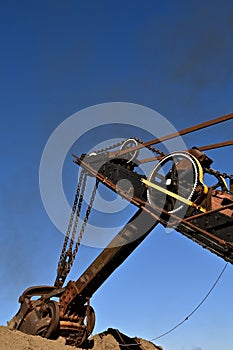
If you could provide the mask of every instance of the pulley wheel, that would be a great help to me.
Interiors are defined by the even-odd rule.
[[[129,138],[121,145],[120,149],[121,151],[129,149],[138,145],[138,142],[133,138]],[[139,153],[139,150],[133,150],[128,153],[125,153],[123,156],[123,158],[128,160],[127,163],[128,163],[135,160],[137,157]]]

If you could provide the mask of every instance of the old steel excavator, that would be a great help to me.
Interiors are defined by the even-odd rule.
[[[66,338],[66,344],[77,346],[84,344],[93,330],[95,322],[95,313],[90,304],[90,299],[95,292],[114,271],[134,250],[146,237],[158,223],[167,228],[172,228],[219,256],[228,262],[233,263],[233,176],[214,170],[211,166],[213,161],[203,152],[210,149],[233,145],[233,140],[200,147],[194,147],[187,151],[182,151],[166,154],[153,146],[169,139],[224,122],[233,118],[233,114],[229,114],[148,142],[143,142],[135,138],[128,139],[116,144],[89,154],[83,154],[79,157],[74,155],[74,163],[79,165],[81,169],[77,189],[69,223],[58,265],[56,281],[53,286],[40,286],[27,288],[19,298],[20,308],[18,312],[9,323],[9,327],[33,335],[39,335],[46,338],[55,339],[59,336]],[[88,220],[99,183],[101,183],[136,206],[138,210],[96,259],[76,281],[69,281],[65,287],[64,283],[76,256]],[[78,221],[80,217],[86,185],[87,177],[92,177],[95,182],[80,230],[77,235]],[[140,165],[147,162],[154,162],[154,167],[148,176],[140,172]],[[148,148],[156,154],[152,158],[140,159],[140,150],[144,148]],[[205,179],[207,175],[214,179],[211,186],[206,184]]]

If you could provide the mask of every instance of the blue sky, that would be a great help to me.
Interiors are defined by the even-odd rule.
[[[52,284],[63,239],[63,235],[58,231],[47,216],[40,197],[39,184],[39,165],[43,149],[53,130],[70,115],[87,107],[97,104],[118,101],[140,104],[156,110],[168,119],[178,130],[212,118],[232,112],[233,70],[233,48],[232,44],[233,22],[233,5],[231,0],[213,1],[128,1],[58,1],[52,0],[46,1],[10,0],[1,5],[0,20],[1,32],[1,81],[0,85],[1,107],[1,146],[2,154],[0,223],[1,229],[0,281],[0,323],[4,324],[18,309],[17,299],[23,290],[30,285]],[[97,314],[96,333],[114,326],[129,335],[152,339],[182,320],[199,302],[209,289],[224,265],[223,261],[177,233],[166,235],[162,228],[157,228],[113,275],[94,296],[92,302]],[[201,309],[185,324],[170,335],[159,340],[166,350],[173,349],[180,350],[232,348],[233,309],[232,296],[232,266],[228,266],[223,278]],[[232,123],[229,123],[184,137],[187,146],[200,145],[232,139]],[[207,153],[214,159],[213,167],[222,171],[232,173],[232,147]],[[98,249],[83,247],[70,277],[75,279],[97,254]],[[70,159],[71,183],[66,173],[64,185],[71,194],[77,172]],[[85,139],[81,145],[85,150]]]

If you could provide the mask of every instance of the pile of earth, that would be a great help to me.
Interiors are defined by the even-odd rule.
[[[65,342],[63,338],[59,338],[56,340],[49,340],[42,338],[38,336],[33,336],[22,333],[18,331],[13,330],[13,331],[4,326],[0,326],[0,350],[75,350],[84,350],[82,349],[78,349],[74,347],[65,345]],[[150,342],[140,338],[131,338],[127,336],[115,329],[109,328],[108,330],[102,333],[95,335],[89,339],[90,341],[86,349],[95,350],[162,350],[163,347],[157,346]]]

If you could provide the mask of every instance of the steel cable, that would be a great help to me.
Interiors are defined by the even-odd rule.
[[[159,339],[171,333],[189,319],[201,306],[206,300],[209,296],[220,280],[227,267],[228,263],[226,263],[215,281],[212,286],[209,290],[207,294],[205,296],[193,310],[180,322],[167,331],[156,337],[148,341],[153,342]],[[118,344],[123,347],[126,346],[137,346],[141,343],[137,344]]]

